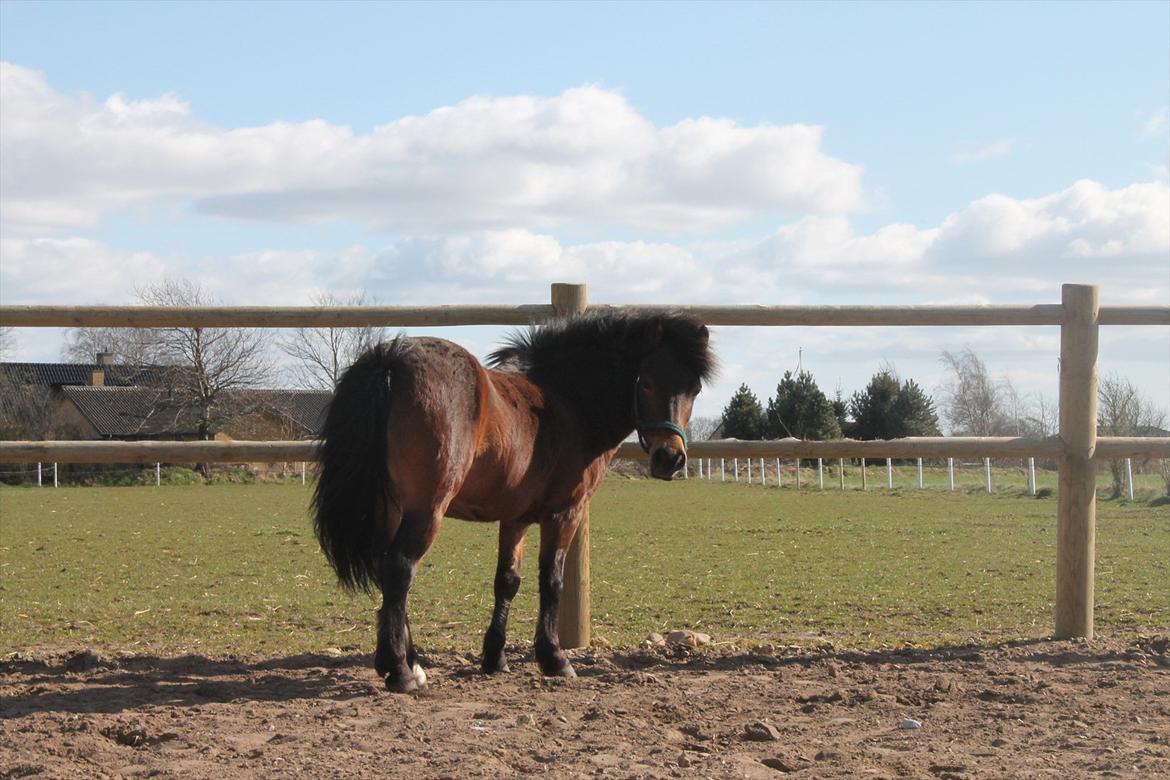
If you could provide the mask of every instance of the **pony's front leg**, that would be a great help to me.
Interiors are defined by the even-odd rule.
[[[527,526],[521,523],[505,522],[500,525],[498,559],[494,585],[494,607],[491,621],[483,640],[482,670],[487,674],[509,670],[504,653],[507,624],[511,602],[518,590],[521,583],[520,569]]]
[[[574,510],[568,513],[555,515],[541,522],[541,545],[539,563],[540,612],[537,625],[535,643],[535,655],[543,674],[550,676],[577,677],[573,667],[561,649],[559,635],[559,603],[563,585],[563,573],[565,557],[581,519],[581,511]]]
[[[418,662],[417,652],[413,643],[406,607],[407,596],[420,560],[437,534],[439,518],[407,514],[404,518],[396,536],[389,549],[383,553],[380,566],[380,574],[383,602],[378,614],[377,643],[375,654],[375,669],[384,680],[387,688],[393,692],[410,692],[426,684],[426,676]]]

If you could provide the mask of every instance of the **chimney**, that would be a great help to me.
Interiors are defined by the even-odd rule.
[[[114,360],[114,356],[112,352],[103,352],[105,351],[96,353],[96,363],[100,366],[108,366],[113,365]]]
[[[105,372],[99,367],[91,372],[89,386],[100,387],[105,386]]]

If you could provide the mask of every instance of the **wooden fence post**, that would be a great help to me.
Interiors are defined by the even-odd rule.
[[[1063,322],[1061,330],[1059,421],[1063,450],[1059,463],[1055,630],[1056,638],[1093,637],[1096,469],[1093,459],[1097,441],[1097,369],[1099,314],[1099,288],[1095,285],[1064,284],[1062,288]]]
[[[566,649],[586,647],[590,644],[591,636],[590,536],[589,527],[589,506],[586,502],[576,534],[565,559],[559,619],[559,636],[562,647]],[[585,284],[553,283],[551,287],[551,302],[558,316],[569,316],[583,313],[587,307],[587,289]]]

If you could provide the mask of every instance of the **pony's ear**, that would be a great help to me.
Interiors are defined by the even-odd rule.
[[[641,335],[640,340],[641,354],[646,355],[658,348],[662,341],[664,332],[664,325],[661,319],[656,318],[645,323]]]
[[[707,347],[709,343],[709,333],[708,329],[706,325],[700,325],[698,331],[700,343],[705,347]]]

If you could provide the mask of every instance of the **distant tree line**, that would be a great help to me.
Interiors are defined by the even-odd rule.
[[[839,391],[833,399],[826,396],[809,371],[785,372],[772,397],[763,402],[745,385],[741,385],[724,408],[719,420],[723,437],[749,440],[793,437],[805,440],[822,440],[838,438],[879,439],[940,435],[940,418],[956,436],[1024,436],[1042,438],[1058,434],[1058,405],[1041,394],[1026,402],[1007,378],[995,378],[972,349],[956,352],[944,351],[939,359],[948,372],[948,379],[940,388],[940,405],[913,380],[900,378],[893,366],[882,366],[862,390],[845,399]],[[1100,378],[1098,394],[1098,429],[1101,436],[1159,435],[1166,421],[1165,414],[1141,395],[1131,382],[1121,377],[1111,375]],[[1112,464],[1115,491],[1120,492],[1122,484],[1121,463]]]
[[[890,366],[875,373],[865,389],[844,400],[840,393],[833,399],[829,399],[808,371],[786,372],[778,384],[775,395],[764,405],[746,385],[741,385],[725,408],[721,417],[724,437],[744,439],[796,438],[806,440],[821,440],[841,438],[876,439],[939,435],[938,417],[932,399],[912,380],[901,380]]]

